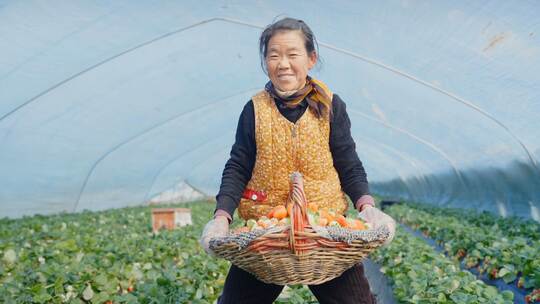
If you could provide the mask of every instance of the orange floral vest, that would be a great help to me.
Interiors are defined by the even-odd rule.
[[[242,198],[238,210],[241,217],[246,220],[252,218],[256,219],[269,213],[272,208],[278,205],[285,205],[289,194],[289,175],[296,170],[303,175],[305,192],[308,203],[317,203],[320,209],[330,209],[343,214],[347,209],[348,203],[342,190],[337,172],[334,167],[329,144],[330,124],[327,119],[319,119],[309,108],[296,123],[289,122],[279,111],[272,97],[264,90],[252,97],[255,113],[255,134],[257,154],[252,176],[245,188],[256,191],[263,191],[267,196],[265,201],[258,201]]]

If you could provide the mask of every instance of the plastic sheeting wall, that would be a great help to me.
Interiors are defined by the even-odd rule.
[[[308,1],[237,2],[163,1],[141,2],[125,1],[0,1],[0,216],[111,208],[142,203],[184,180],[213,196],[218,190],[222,170],[231,147],[240,110],[268,79],[260,69],[257,44],[261,29],[281,14],[306,20],[318,37],[323,64],[312,76],[319,77],[346,101],[358,150],[375,193],[443,205],[490,210],[501,214],[540,218],[540,176],[539,172],[540,148],[540,26],[538,1]]]

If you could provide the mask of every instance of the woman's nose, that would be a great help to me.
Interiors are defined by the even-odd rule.
[[[279,62],[278,68],[283,69],[289,68],[290,65],[288,60],[284,55],[284,58],[283,56]]]

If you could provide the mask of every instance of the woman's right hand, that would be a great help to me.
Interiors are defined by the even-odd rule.
[[[229,222],[227,217],[219,215],[213,219],[208,222],[204,228],[202,235],[200,239],[200,243],[204,250],[210,255],[214,255],[214,253],[210,250],[209,246],[209,242],[211,238],[218,237],[222,237],[227,235],[229,231]]]

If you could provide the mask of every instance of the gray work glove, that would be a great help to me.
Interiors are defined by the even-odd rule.
[[[384,243],[384,245],[388,245],[392,240],[395,234],[396,224],[395,220],[393,218],[376,208],[374,207],[368,206],[363,209],[363,211],[358,214],[358,217],[366,222],[371,224],[374,229],[383,225],[387,227],[390,232],[388,239]]]
[[[211,238],[218,237],[222,237],[227,235],[229,231],[229,224],[228,219],[224,216],[217,216],[208,222],[204,228],[202,235],[200,239],[200,243],[204,250],[210,255],[214,256],[214,253],[210,250],[209,246],[209,242]]]

